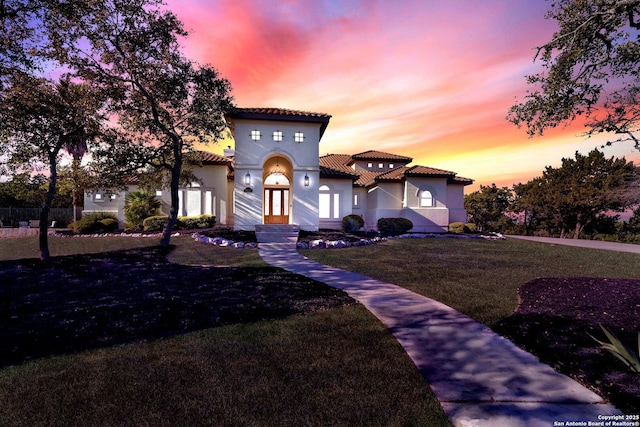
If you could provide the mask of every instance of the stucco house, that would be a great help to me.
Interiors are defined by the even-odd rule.
[[[411,164],[413,158],[373,150],[355,154],[330,154],[320,157],[319,144],[332,116],[326,114],[275,108],[238,108],[228,114],[228,121],[235,143],[235,149],[224,149],[224,156],[201,151],[200,163],[192,171],[199,179],[188,187],[181,189],[179,215],[186,216],[205,214],[216,215],[217,223],[232,226],[238,230],[253,230],[259,224],[294,224],[303,230],[315,231],[321,228],[340,229],[343,216],[357,214],[365,219],[365,229],[376,229],[378,219],[385,217],[402,217],[413,221],[415,232],[443,232],[451,222],[467,221],[463,203],[465,186],[473,183],[471,179],[459,177],[454,172]],[[85,212],[114,212],[122,222],[125,192],[96,191],[85,192]],[[170,201],[168,191],[157,190],[163,212],[167,213]],[[126,191],[135,191],[137,187],[134,179]]]

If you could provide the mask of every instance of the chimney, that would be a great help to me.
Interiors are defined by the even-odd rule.
[[[231,146],[228,146],[228,147],[224,149],[224,157],[233,157],[235,156],[235,152],[232,148],[231,150]]]

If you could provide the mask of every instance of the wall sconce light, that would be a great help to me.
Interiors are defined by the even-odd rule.
[[[245,174],[244,182],[246,187],[244,190],[245,193],[249,193],[253,192],[252,188],[250,187],[251,181],[251,176],[249,172],[247,172],[246,176]]]
[[[309,179],[308,174],[305,173],[304,182],[304,186],[307,187],[308,187],[310,182]]]

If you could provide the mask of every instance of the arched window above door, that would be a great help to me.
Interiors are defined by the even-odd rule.
[[[267,185],[280,185],[287,186],[290,184],[289,180],[284,174],[280,173],[272,173],[265,178],[264,184]]]

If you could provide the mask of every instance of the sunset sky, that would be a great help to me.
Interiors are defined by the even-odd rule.
[[[575,125],[533,139],[505,120],[508,109],[517,100],[522,100],[527,90],[524,76],[539,71],[540,63],[533,63],[535,47],[549,41],[555,29],[555,22],[543,18],[550,4],[543,0],[360,0],[168,0],[169,6],[192,33],[183,43],[186,56],[202,64],[209,63],[231,82],[236,105],[240,107],[277,107],[327,113],[333,115],[320,145],[321,156],[328,153],[353,154],[372,149],[410,156],[418,164],[455,171],[458,175],[474,179],[467,192],[477,190],[480,184],[506,186],[527,181],[540,174],[546,165],[559,166],[562,157],[573,157],[577,149],[584,154],[605,142],[579,136],[585,129]],[[640,164],[640,155],[629,142],[604,149],[606,156],[626,157]],[[214,147],[212,151],[221,152],[223,147]]]

